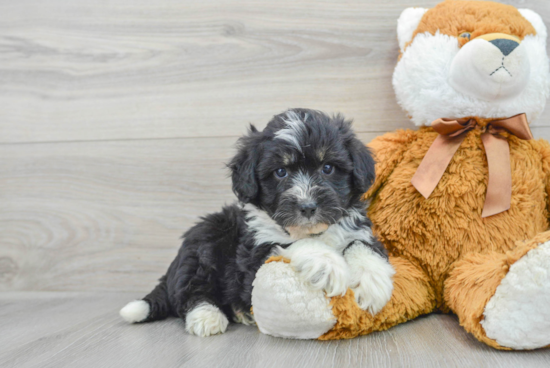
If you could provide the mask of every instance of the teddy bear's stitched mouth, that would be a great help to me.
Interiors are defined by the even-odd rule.
[[[488,75],[491,76],[498,71],[498,70],[503,69],[511,76],[509,77],[513,77],[513,76],[510,72],[504,65],[504,60],[505,56],[503,56],[501,62],[501,66],[496,69],[491,73]]]

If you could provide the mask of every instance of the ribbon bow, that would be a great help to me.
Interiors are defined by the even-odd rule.
[[[499,134],[505,131],[523,140],[533,139],[525,114],[521,114],[508,118],[488,122],[481,136],[486,153],[488,165],[489,177],[485,201],[481,217],[488,217],[505,211],[510,208],[512,187],[509,145],[507,139]],[[439,134],[429,149],[410,182],[427,200],[439,182],[455,153],[465,138],[467,132],[475,128],[481,128],[474,119],[468,118],[455,120],[440,118],[431,123],[433,128]]]

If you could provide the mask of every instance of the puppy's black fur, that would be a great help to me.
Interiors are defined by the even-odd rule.
[[[221,212],[208,215],[183,235],[184,240],[177,256],[156,288],[143,299],[150,305],[150,313],[142,322],[157,320],[173,315],[183,318],[198,304],[206,302],[218,307],[231,321],[239,313],[249,313],[251,306],[252,283],[259,268],[278,246],[288,247],[292,241],[281,241],[279,237],[270,238],[259,219],[263,216],[279,226],[282,234],[291,226],[311,226],[321,223],[330,225],[335,224],[354,210],[364,213],[364,206],[360,200],[361,195],[369,188],[374,179],[374,161],[369,151],[355,136],[350,127],[351,123],[339,115],[332,117],[318,111],[303,109],[293,109],[274,117],[262,132],[251,126],[248,134],[238,141],[238,152],[229,164],[234,191],[239,200],[238,204],[224,207]],[[356,216],[345,223],[354,230],[372,226],[367,218]],[[387,258],[384,248],[377,241],[366,245]]]

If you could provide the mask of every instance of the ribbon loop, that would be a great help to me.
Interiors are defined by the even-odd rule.
[[[520,114],[506,119],[495,120],[488,123],[481,137],[485,149],[488,165],[489,177],[484,205],[482,213],[483,218],[503,212],[510,208],[512,187],[509,145],[507,139],[500,134],[506,132],[524,140],[533,139],[525,114]],[[477,127],[477,122],[473,119],[459,119],[455,120],[440,118],[431,123],[433,128],[439,134],[434,141],[416,171],[411,181],[413,185],[426,199],[430,196],[442,177],[454,155],[465,138],[467,132]]]

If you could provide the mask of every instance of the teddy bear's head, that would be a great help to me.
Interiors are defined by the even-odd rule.
[[[503,118],[526,112],[529,121],[534,120],[543,111],[550,88],[549,60],[546,51],[547,30],[540,16],[532,11],[492,2],[460,0],[447,0],[430,9],[418,8],[406,8],[399,17],[397,30],[400,52],[400,57],[393,76],[393,83],[398,102],[417,126],[428,125],[434,120],[440,118],[458,118],[476,116],[484,118]]]

